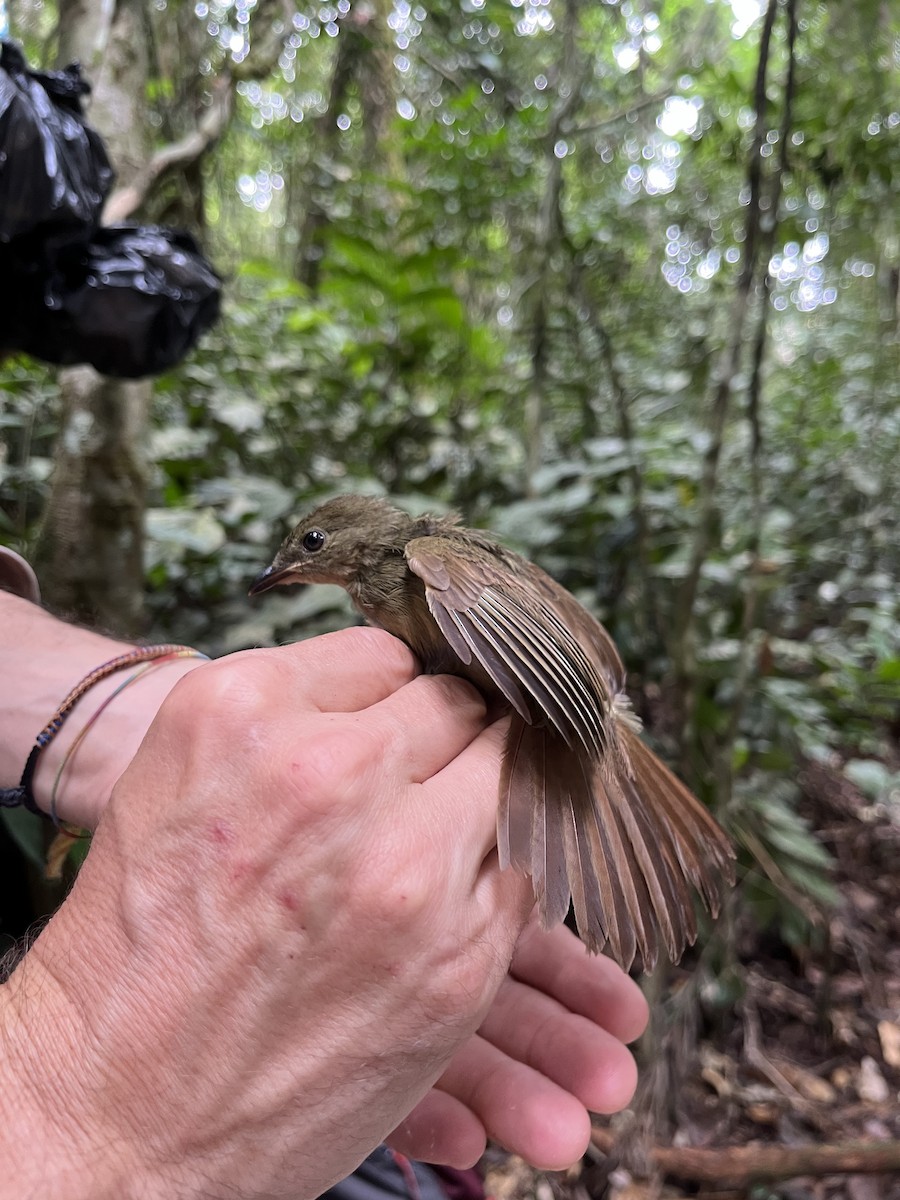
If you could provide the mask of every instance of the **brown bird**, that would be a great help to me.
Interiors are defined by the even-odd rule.
[[[639,951],[645,970],[652,970],[662,948],[674,962],[698,934],[692,887],[715,916],[734,874],[732,846],[709,812],[643,743],[625,691],[625,671],[609,633],[569,593],[542,570],[481,531],[460,526],[457,516],[410,516],[380,497],[344,495],[324,503],[297,525],[249,591],[252,596],[284,583],[328,583],[341,585],[367,620],[406,641],[427,672],[458,674],[512,710],[500,782],[498,841],[500,862],[530,873],[545,927],[565,919],[572,901],[580,937],[594,953],[606,947],[626,970]]]

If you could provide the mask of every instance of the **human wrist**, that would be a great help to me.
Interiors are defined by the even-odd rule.
[[[163,1184],[145,1162],[137,1142],[103,1120],[102,1108],[94,1104],[102,1074],[90,1059],[96,1049],[85,1020],[86,1009],[66,989],[34,948],[0,989],[0,1039],[3,1049],[0,1071],[0,1142],[3,1148],[4,1170],[0,1176],[0,1200],[158,1200],[189,1200],[190,1191],[177,1191],[170,1180]]]
[[[90,829],[94,829],[117,781],[134,756],[159,709],[179,679],[201,664],[203,656],[198,653],[194,657],[174,656],[135,665],[128,665],[101,680],[82,697],[60,731],[42,753],[34,782],[34,795],[39,807],[61,819]]]
[[[37,734],[51,717],[67,692],[93,669],[133,648],[129,643],[62,622],[38,606],[9,593],[0,591],[0,652],[3,678],[11,685],[0,690],[0,787],[17,784]],[[68,763],[59,787],[59,815],[66,820],[93,828],[118,777],[134,755],[157,710],[178,679],[198,665],[198,660],[181,659],[170,662],[118,697],[102,715],[103,736],[87,736],[76,757]],[[39,756],[33,780],[34,797],[42,811],[49,811],[51,793],[58,770],[86,722],[128,676],[117,672],[90,689],[56,736]]]
[[[127,644],[86,629],[67,625],[36,605],[3,591],[0,595],[0,648],[5,686],[0,692],[0,786],[11,786],[18,782],[37,735],[50,718],[69,689],[99,663],[127,649]],[[41,754],[35,773],[34,784],[40,802],[48,772]]]

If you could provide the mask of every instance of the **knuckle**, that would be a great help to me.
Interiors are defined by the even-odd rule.
[[[165,705],[183,716],[192,717],[210,713],[218,719],[236,718],[244,721],[258,710],[271,703],[274,679],[274,664],[258,651],[233,655],[207,663],[182,677],[174,687]]]
[[[377,772],[385,753],[385,741],[377,730],[352,717],[341,714],[320,717],[311,736],[307,734],[281,762],[281,783],[286,791],[302,801],[304,808],[329,809],[356,799],[363,800],[372,792],[373,777]]]
[[[460,938],[436,968],[430,972],[421,993],[421,1000],[435,1022],[448,1026],[469,1022],[481,1016],[492,989],[495,974],[490,968],[490,960],[478,945]]]
[[[390,928],[406,930],[418,926],[434,907],[434,889],[422,872],[395,861],[381,863],[381,869],[371,865],[361,873],[355,885],[355,900],[375,928]]]
[[[441,710],[449,709],[454,710],[463,709],[480,718],[486,713],[487,707],[483,696],[473,684],[460,676],[443,674],[423,677],[423,682],[427,684],[431,693],[432,703]]]
[[[470,938],[456,956],[453,965],[453,985],[449,990],[449,1000],[458,1009],[470,1012],[473,1005],[482,1006],[489,992],[493,991],[506,971],[494,943],[487,938]]]
[[[416,942],[427,942],[440,933],[440,915],[446,891],[441,862],[414,844],[402,826],[389,821],[380,823],[350,883],[348,899],[365,925],[373,933],[373,944],[390,931],[399,932]]]

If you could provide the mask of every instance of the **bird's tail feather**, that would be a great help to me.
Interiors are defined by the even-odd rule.
[[[532,874],[543,923],[548,927],[565,918],[571,897],[580,936],[593,952],[608,946],[613,957],[627,969],[639,951],[645,968],[651,971],[663,949],[674,962],[696,938],[697,928],[691,889],[697,890],[712,913],[717,913],[727,886],[733,881],[733,852],[727,838],[707,810],[649,749],[627,722],[616,723],[622,751],[615,764],[608,760],[595,767],[573,752],[550,730],[530,726],[514,714],[504,757],[498,835],[500,861]]]
[[[713,916],[718,914],[725,895],[735,880],[734,850],[728,838],[710,812],[650,749],[632,729],[625,725],[618,730],[632,768],[632,785],[648,813],[666,836],[686,877],[699,893]]]
[[[498,819],[498,851],[501,868],[510,865],[531,875],[544,924],[549,927],[563,920],[568,912],[571,892],[567,867],[571,805],[565,801],[570,787],[556,772],[556,758],[575,759],[570,750],[565,756],[557,753],[552,763],[547,760],[548,752],[566,744],[545,729],[530,725],[513,712],[503,758]]]

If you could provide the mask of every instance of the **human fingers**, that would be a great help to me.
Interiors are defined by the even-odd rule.
[[[563,1169],[579,1159],[586,1149],[590,1138],[590,1116],[580,1100],[540,1071],[512,1059],[487,1039],[477,1034],[460,1048],[436,1086],[462,1103],[479,1119],[489,1136],[539,1169],[555,1170]]]
[[[638,985],[614,962],[605,956],[589,954],[578,938],[563,925],[548,931],[533,923],[527,927],[519,941],[510,971],[515,978],[556,999],[569,1010],[595,1023],[623,1042],[631,1043],[645,1031],[649,1017],[648,1005]]]
[[[420,667],[410,649],[401,641],[382,630],[369,627],[354,627],[272,649],[241,652],[241,656],[251,656],[274,674],[272,687],[286,705],[298,705],[324,712],[348,712],[361,710],[379,702],[407,683],[419,673]]]
[[[567,1009],[554,998],[508,977],[501,987],[479,1031],[479,1035],[509,1057],[511,1075],[518,1064],[523,1064],[550,1080],[577,1099],[589,1112],[612,1113],[624,1108],[632,1098],[637,1082],[636,1065],[630,1052],[620,1040],[596,1023]]]
[[[496,844],[496,824],[501,761],[509,720],[504,718],[487,727],[441,770],[435,773],[423,786],[428,803],[438,805],[446,817],[449,826],[456,829],[468,848],[480,847],[483,878],[489,883],[497,869],[496,856],[491,854]],[[503,872],[506,877],[525,878],[512,870]],[[529,883],[527,892],[533,896]]]
[[[421,1161],[464,1169],[474,1166],[482,1156],[486,1148],[487,1134],[481,1121],[467,1105],[450,1094],[433,1088],[386,1140],[392,1148],[410,1157]]]
[[[390,755],[390,763],[410,783],[424,783],[451,763],[477,736],[484,726],[486,707],[484,700],[474,687],[461,678],[448,675],[423,675],[416,678],[364,711],[369,735],[380,740],[382,756]]]
[[[523,936],[513,965],[521,977],[544,981],[550,991],[572,998],[573,1010],[539,989],[509,977],[501,987],[478,1035],[459,1052],[429,1097],[394,1134],[396,1148],[425,1159],[463,1166],[476,1156],[480,1128],[535,1165],[549,1169],[571,1163],[583,1150],[585,1111],[614,1112],[625,1106],[635,1091],[636,1075],[634,1060],[619,1038],[642,1028],[646,1006],[638,989],[611,960],[586,956],[579,941],[562,927],[548,932],[531,925]],[[637,1000],[637,1013],[629,1018],[622,1010]],[[554,988],[554,973],[559,971],[561,987]]]

